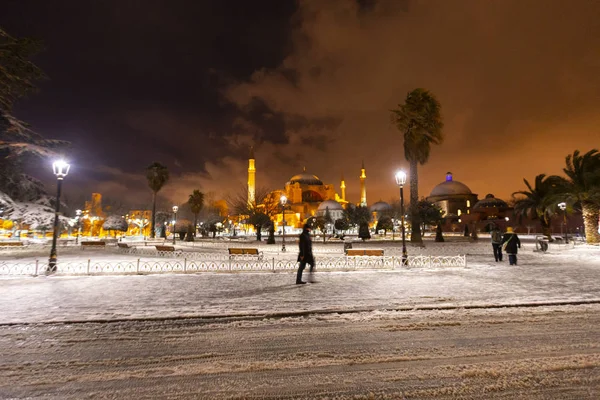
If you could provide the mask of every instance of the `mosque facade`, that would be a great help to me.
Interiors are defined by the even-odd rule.
[[[270,193],[267,197],[267,201],[278,202],[281,196],[286,195],[287,203],[285,207],[285,223],[286,229],[300,229],[308,218],[318,216],[324,216],[328,211],[333,221],[343,217],[343,211],[349,203],[346,199],[346,183],[342,175],[339,188],[341,195],[337,192],[334,184],[326,184],[318,176],[308,173],[305,167],[302,172],[291,177],[285,184],[283,190],[277,190]],[[255,201],[256,165],[253,151],[251,150],[248,169],[248,201],[251,205]],[[366,170],[363,163],[359,177],[361,193],[360,205],[366,205]],[[274,216],[276,230],[281,230],[283,226],[284,213],[282,212]]]

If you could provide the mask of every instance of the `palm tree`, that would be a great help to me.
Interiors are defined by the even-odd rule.
[[[564,196],[564,201],[573,205],[578,204],[580,205],[583,217],[587,243],[600,243],[600,235],[598,231],[599,226],[600,206],[600,154],[597,149],[593,149],[582,155],[577,149],[573,154],[566,157],[566,166],[563,170],[568,179],[562,179],[562,184],[561,191]]]
[[[556,193],[561,183],[561,178],[554,176],[546,177],[545,173],[535,176],[534,187],[524,178],[524,182],[528,190],[515,192],[512,194],[525,196],[516,200],[514,206],[515,215],[528,217],[534,220],[539,220],[542,228],[542,232],[548,239],[552,241],[551,230],[551,219],[554,207]]]
[[[404,104],[399,104],[398,109],[392,110],[392,120],[404,137],[404,150],[405,158],[410,164],[410,204],[418,204],[418,164],[423,165],[428,161],[432,144],[441,144],[443,140],[442,128],[443,124],[441,113],[441,106],[435,96],[425,89],[418,88],[408,93]],[[411,242],[422,242],[419,215],[413,215]]]
[[[191,210],[194,215],[194,236],[196,236],[198,215],[202,209],[204,204],[204,194],[197,189],[192,191],[194,192],[189,196],[188,203],[190,206]]]
[[[148,182],[149,186],[153,193],[152,219],[151,232],[151,238],[155,238],[156,205],[156,196],[169,179],[169,172],[167,167],[157,162],[155,162],[146,169],[146,175]]]

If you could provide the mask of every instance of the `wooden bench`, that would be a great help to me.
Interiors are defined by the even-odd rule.
[[[384,250],[380,249],[347,249],[346,251],[346,255],[349,256],[384,256]]]
[[[23,246],[23,242],[18,241],[16,242],[0,242],[0,247],[7,246],[7,247],[10,246],[10,247],[15,246]]]
[[[125,249],[132,249],[133,247],[126,243],[117,243],[118,248]]]
[[[106,242],[102,241],[82,241],[81,244],[81,248],[84,249],[87,247],[102,248],[103,248],[106,246]]]
[[[178,255],[182,253],[182,250],[176,250],[174,246],[170,245],[155,245],[156,250],[159,252],[171,252],[175,255]]]
[[[237,255],[254,255],[258,257],[260,259],[262,259],[262,252],[261,252],[256,248],[228,248],[230,258]]]

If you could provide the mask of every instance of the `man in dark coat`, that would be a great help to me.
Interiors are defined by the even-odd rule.
[[[512,227],[507,227],[507,231],[504,235],[502,241],[502,245],[504,250],[508,255],[510,265],[517,265],[517,253],[521,246],[520,240],[517,235],[513,230]]]
[[[299,251],[298,260],[300,264],[297,273],[296,284],[305,284],[306,282],[302,281],[302,275],[307,263],[310,265],[310,271],[311,277],[313,271],[315,262],[312,250],[312,241],[310,235],[311,228],[309,224],[305,224],[302,232],[299,237]]]
[[[502,251],[503,235],[499,228],[495,226],[491,232],[491,242],[495,259],[496,262],[501,261],[502,261]]]

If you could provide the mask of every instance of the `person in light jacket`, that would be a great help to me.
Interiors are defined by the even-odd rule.
[[[297,273],[296,284],[305,284],[306,282],[302,281],[302,277],[303,271],[308,263],[310,266],[311,281],[315,262],[312,250],[312,241],[310,235],[311,227],[309,224],[305,224],[302,232],[299,237],[299,253],[298,257],[299,267]]]
[[[502,246],[503,250],[507,253],[510,265],[517,265],[517,256],[518,250],[521,246],[520,240],[515,232],[514,232],[512,227],[507,227],[507,230],[502,239]]]

